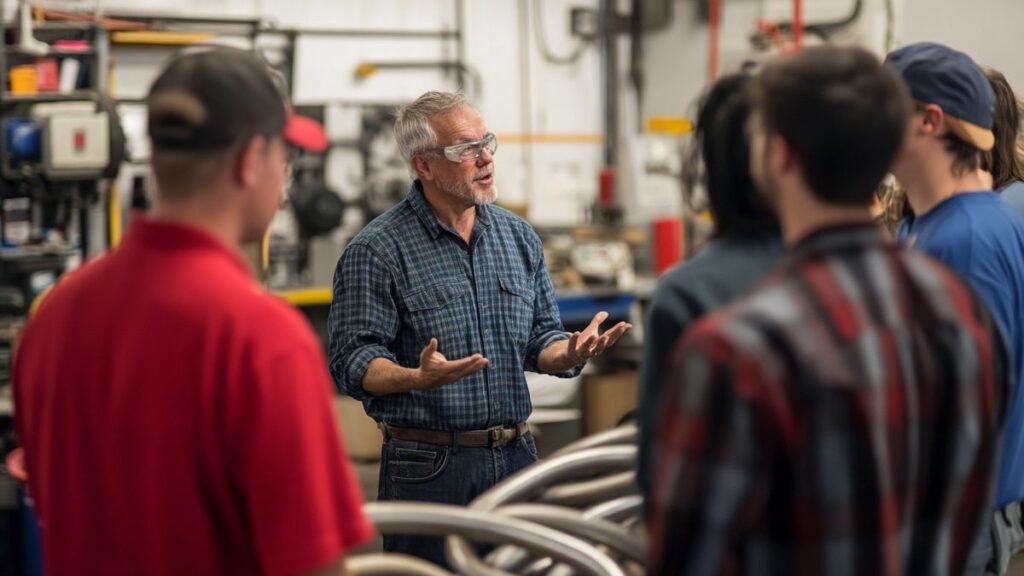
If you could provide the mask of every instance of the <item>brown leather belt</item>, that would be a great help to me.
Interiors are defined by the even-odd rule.
[[[510,427],[497,426],[483,430],[463,431],[455,432],[406,428],[391,426],[380,422],[379,427],[383,433],[385,441],[391,438],[404,441],[420,442],[438,445],[453,445],[453,436],[457,435],[457,445],[463,447],[480,447],[497,448],[519,438],[529,432],[529,424],[522,422]]]

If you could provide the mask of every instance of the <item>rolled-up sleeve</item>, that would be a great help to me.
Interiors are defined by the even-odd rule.
[[[534,235],[535,248],[538,261],[534,282],[534,290],[533,321],[524,359],[524,369],[533,372],[541,372],[539,365],[540,356],[543,351],[556,342],[570,338],[561,321],[552,283],[546,265],[540,240]],[[579,375],[584,365],[584,363],[568,371],[552,375],[559,377],[570,378]]]
[[[393,277],[388,267],[366,244],[350,244],[338,262],[333,282],[333,298],[328,319],[328,342],[330,370],[335,383],[341,392],[361,401],[368,396],[361,385],[369,364],[376,358],[384,358],[396,362],[395,356],[391,349],[398,330],[399,318],[394,296]]]

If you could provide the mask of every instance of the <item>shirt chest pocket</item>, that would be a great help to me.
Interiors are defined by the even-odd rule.
[[[450,349],[465,340],[466,336],[475,324],[472,302],[471,287],[466,279],[458,279],[439,282],[410,292],[404,298],[407,314],[406,322],[414,329],[418,342],[424,345],[432,338],[437,338],[442,349]]]
[[[528,278],[511,274],[501,274],[498,278],[500,287],[499,302],[499,311],[507,334],[517,343],[522,346],[527,343],[533,322],[535,293]]]

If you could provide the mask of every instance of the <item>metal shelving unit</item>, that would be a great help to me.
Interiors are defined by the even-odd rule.
[[[50,45],[60,40],[83,40],[89,43],[88,48],[80,49],[51,47],[42,54],[25,49],[14,43],[18,30],[14,22],[8,20],[0,7],[0,31],[4,46],[0,51],[0,73],[3,79],[0,92],[0,118],[26,117],[33,103],[91,100],[106,90],[108,62],[104,31],[92,23],[47,23],[33,27],[33,38]],[[3,286],[5,307],[0,314],[0,385],[6,381],[11,336],[17,331],[36,291],[102,245],[95,237],[103,228],[101,211],[97,222],[95,198],[98,192],[88,184],[80,184],[75,190],[73,199],[67,200],[61,221],[67,223],[65,243],[54,245],[45,243],[16,246],[0,246],[0,276]],[[83,82],[87,88],[69,93],[43,92],[32,94],[15,94],[7,89],[7,72],[12,65],[35,63],[40,58],[54,58],[59,64],[67,58],[78,59],[86,70]],[[30,170],[25,172],[31,181],[18,180],[17,171],[4,170],[5,179],[0,180],[0,198],[19,197],[27,194],[38,201],[34,187],[53,185],[38,182],[39,176]],[[12,300],[13,292],[21,292],[25,296]],[[24,299],[20,306],[12,303]]]

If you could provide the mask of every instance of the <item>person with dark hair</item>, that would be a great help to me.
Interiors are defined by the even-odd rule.
[[[993,149],[983,157],[983,167],[992,174],[994,189],[1001,194],[1003,200],[1019,214],[1024,216],[1024,144],[1021,139],[1021,102],[1006,78],[1000,71],[986,67],[985,72],[994,92],[996,99],[993,123],[993,130],[995,141]]]
[[[339,435],[332,405],[331,382],[321,346],[302,314],[258,285],[237,247],[261,239],[284,196],[289,147],[323,152],[328,142],[321,126],[293,114],[273,82],[267,64],[251,52],[220,47],[175,58],[154,82],[146,98],[152,167],[157,184],[151,214],[135,221],[120,247],[65,277],[47,296],[27,326],[13,374],[18,439],[24,446],[29,484],[41,526],[43,562],[49,575],[341,575],[346,573],[343,555],[372,539],[374,530],[362,511],[362,496]]]
[[[992,556],[997,574],[1004,571],[1014,550],[1024,547],[1024,530],[1020,523],[1020,510],[1024,496],[1024,395],[1020,390],[1024,377],[1024,221],[992,190],[993,178],[983,168],[983,157],[996,147],[994,157],[1005,151],[998,148],[1012,146],[1012,129],[1002,132],[1005,140],[1000,142],[992,129],[1002,129],[993,113],[1000,111],[998,95],[982,69],[968,55],[939,44],[923,43],[903,47],[888,55],[887,63],[902,76],[918,106],[908,126],[906,143],[892,171],[903,186],[914,213],[900,225],[899,238],[943,262],[961,275],[980,295],[994,315],[1004,335],[1016,377],[1016,389],[1009,401],[1009,414],[994,505],[1006,512],[995,514],[994,535],[997,539],[990,555],[980,548],[992,545],[988,538],[979,538],[979,548],[972,555],[972,568],[979,557]]]
[[[900,148],[913,105],[897,75],[864,49],[829,45],[770,62],[754,82],[754,112],[750,122],[752,175],[777,212],[787,252],[781,265],[745,298],[696,322],[673,351],[653,458],[657,465],[649,508],[650,573],[669,575],[759,574],[763,575],[874,574],[880,576],[959,574],[991,493],[1004,401],[1010,385],[1006,355],[997,327],[984,305],[956,275],[924,254],[894,245],[872,219],[874,193]]]
[[[776,263],[782,250],[777,221],[768,206],[759,196],[749,173],[749,147],[745,131],[750,109],[748,94],[751,77],[745,73],[722,77],[701,100],[688,163],[688,176],[684,181],[688,195],[691,199],[700,183],[705,188],[714,225],[711,241],[692,259],[670,270],[660,279],[646,315],[643,359],[641,367],[637,416],[638,434],[638,482],[645,495],[650,485],[649,447],[656,422],[658,400],[665,374],[666,362],[672,345],[691,323],[708,312],[741,296]],[[703,172],[702,184],[693,176]]]

